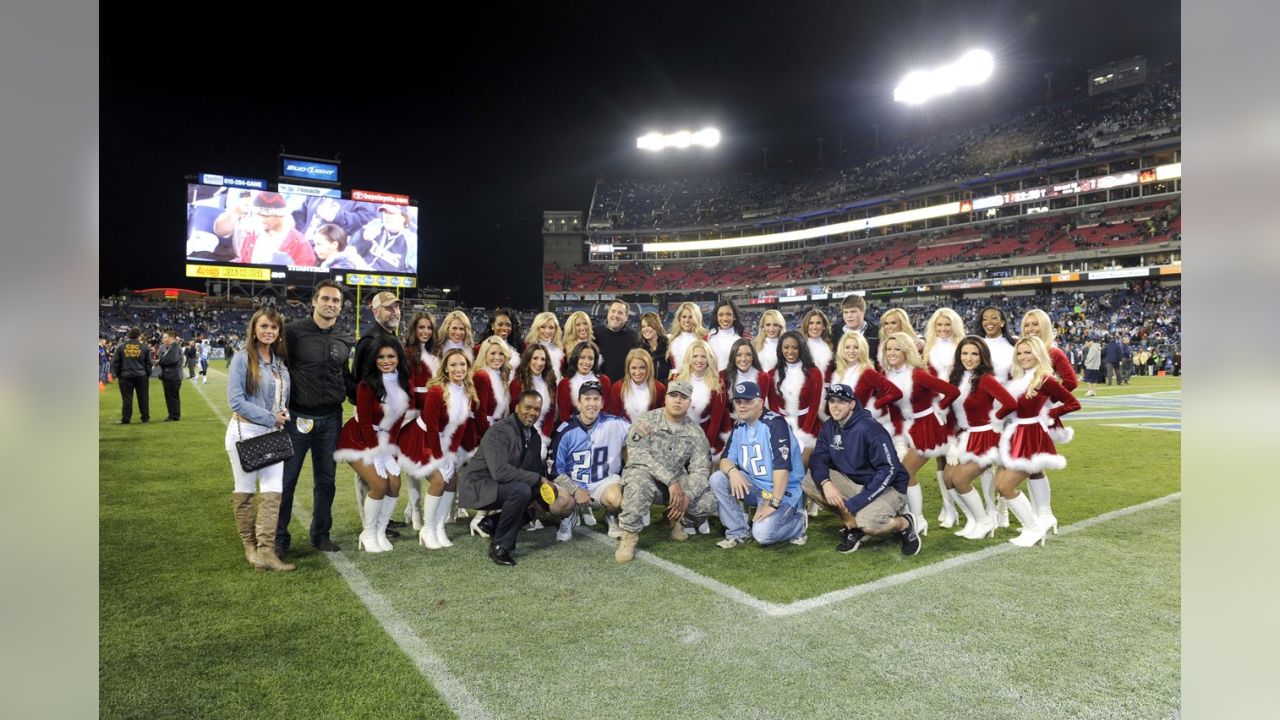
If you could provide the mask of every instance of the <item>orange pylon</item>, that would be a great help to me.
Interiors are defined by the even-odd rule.
[[[100,380],[98,384],[98,389],[100,393],[105,392],[105,386],[104,382]]]

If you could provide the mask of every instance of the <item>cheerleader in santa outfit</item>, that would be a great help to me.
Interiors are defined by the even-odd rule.
[[[774,391],[768,401],[770,410],[785,417],[802,449],[802,458],[806,468],[821,426],[818,408],[823,399],[824,389],[822,373],[815,365],[809,353],[809,347],[801,333],[793,330],[785,332],[778,344],[778,354],[775,369],[770,373]]]
[[[509,366],[509,345],[497,336],[491,336],[478,345],[476,360],[473,365],[472,375],[479,403],[479,408],[476,415],[476,428],[478,437],[482,438],[490,426],[506,417],[510,412],[510,390],[511,372]]]
[[[753,341],[753,345],[761,365],[761,369],[766,373],[771,373],[776,366],[778,354],[777,345],[782,335],[786,330],[786,321],[784,317],[778,310],[771,309],[765,311],[761,317],[758,330]],[[762,397],[767,397],[762,392]]]
[[[437,341],[437,348],[441,358],[450,349],[459,349],[463,351],[469,362],[473,361],[474,356],[472,327],[469,317],[459,309],[446,314],[441,324],[444,334],[442,339]]]
[[[989,350],[993,372],[999,382],[1006,383],[1010,378],[1013,365],[1013,346],[1015,339],[1010,333],[1008,321],[1004,311],[994,306],[986,306],[979,312],[979,324],[981,328],[984,342]]]
[[[860,405],[866,408],[875,416],[883,415],[902,398],[902,391],[873,367],[866,338],[859,332],[847,332],[840,340],[837,350],[833,375],[831,384],[845,384],[853,389],[854,395]]]
[[[1039,338],[1045,345],[1055,378],[1067,392],[1072,393],[1078,386],[1078,378],[1066,353],[1056,347],[1054,327],[1047,313],[1039,309],[1033,309],[1026,312],[1022,319],[1022,336]],[[1050,505],[1051,492],[1049,480],[1043,471],[1031,473],[1028,479],[1028,487],[1031,501],[1038,518],[1052,533],[1057,534],[1057,522]],[[1068,444],[1073,437],[1074,430],[1064,426],[1056,415],[1048,431],[1051,438],[1056,444]]]
[[[926,326],[923,356],[930,372],[936,377],[947,380],[951,375],[956,356],[956,342],[965,335],[962,318],[952,309],[945,307],[936,310],[930,318]],[[942,500],[940,514],[938,518],[941,528],[951,528],[958,522],[957,509],[945,479],[947,456],[936,457],[936,478]],[[949,438],[955,438],[954,417],[948,414],[943,427]]]
[[[506,346],[508,358],[508,369],[513,373],[518,366],[525,345],[520,338],[520,328],[518,316],[515,311],[508,308],[497,308],[490,318],[484,334],[480,339],[480,344],[491,337],[497,337],[503,341]],[[479,357],[479,343],[474,349]]]
[[[409,369],[400,340],[392,336],[381,336],[371,350],[374,361],[356,387],[356,412],[343,427],[334,456],[335,461],[347,462],[368,487],[362,510],[363,530],[358,539],[358,547],[368,552],[386,552],[393,548],[385,533],[398,499],[400,484],[400,469],[396,459],[398,452],[397,442],[402,419],[410,407]]]
[[[757,384],[760,394],[767,404],[773,393],[772,377],[762,369],[761,362],[751,341],[741,337],[731,348],[732,363],[720,373],[722,387],[733,388],[738,382],[749,381]],[[730,403],[726,409],[721,429],[722,442],[726,442],[737,418],[734,407]]]
[[[406,425],[414,421],[420,410],[422,397],[427,391],[427,385],[438,372],[441,360],[435,353],[435,320],[428,312],[418,312],[413,317],[409,325],[410,341],[406,348],[410,369],[410,384],[413,394],[413,402],[401,425]],[[408,502],[405,512],[405,523],[411,523],[415,531],[421,530],[423,523],[421,511],[421,478],[408,475]]]
[[[632,422],[642,413],[664,406],[666,384],[656,381],[652,357],[644,348],[633,348],[626,357],[625,362],[627,378],[612,385],[605,407],[605,412]]]
[[[949,379],[950,383],[959,389],[960,394],[951,407],[955,425],[956,440],[953,450],[954,454],[946,470],[946,484],[956,504],[965,508],[967,523],[956,535],[968,539],[980,539],[994,535],[996,525],[994,504],[983,500],[971,483],[980,475],[993,477],[998,454],[999,434],[996,429],[996,421],[1015,411],[1017,403],[993,374],[988,346],[979,336],[967,336],[959,345]]]
[[[902,308],[891,308],[881,315],[880,321],[878,355],[876,361],[880,369],[884,369],[885,340],[893,334],[900,332],[906,333],[914,344],[918,352],[922,353],[924,348],[924,340],[917,335],[907,314]]]
[[[543,312],[535,316],[529,332],[525,339],[525,349],[534,345],[540,345],[547,350],[548,362],[554,376],[553,389],[560,379],[565,357],[565,353],[561,346],[561,330],[559,322],[554,312]],[[548,409],[544,402],[544,410]],[[518,397],[518,393],[511,396]]]
[[[735,303],[731,300],[725,299],[718,304],[714,311],[717,326],[707,339],[715,353],[717,373],[723,371],[732,363],[732,356],[731,349],[738,340],[743,337],[744,329],[739,310]]]
[[[510,384],[509,398],[518,399],[525,388],[535,390],[542,398],[543,402],[539,417],[534,426],[540,437],[544,456],[549,443],[549,439],[557,424],[557,415],[555,408],[557,381],[554,374],[549,352],[545,346],[537,343],[529,343],[522,357],[519,369]]]
[[[945,455],[948,449],[948,436],[938,416],[940,408],[950,406],[959,394],[957,388],[929,373],[910,335],[903,331],[886,337],[882,345],[885,358],[885,376],[902,391],[903,397],[890,408],[890,421],[896,445],[906,445],[901,463],[908,472],[907,504],[921,535],[927,534],[928,524],[923,515],[923,497],[915,475],[929,458]]]
[[[699,306],[692,302],[685,302],[678,305],[668,346],[668,363],[671,369],[671,379],[675,378],[681,370],[681,364],[693,342],[705,339],[706,331],[702,325],[702,315]]]
[[[832,346],[831,327],[830,321],[822,311],[815,308],[803,315],[800,327],[804,333],[810,355],[814,364],[822,374],[824,384],[829,381],[833,368],[834,351]],[[819,403],[820,416],[825,420],[825,400]]]
[[[583,382],[594,380],[601,383],[604,397],[608,397],[611,390],[611,383],[608,377],[597,373],[599,351],[593,342],[585,341],[577,344],[569,354],[567,365],[575,371],[571,376],[567,371],[557,387],[556,407],[558,415],[558,423],[568,422],[578,410],[578,390]]]
[[[685,380],[691,383],[693,391],[688,416],[700,425],[707,437],[713,457],[723,451],[724,443],[720,435],[727,403],[725,390],[720,381],[720,375],[714,368],[714,355],[708,342],[697,338],[688,346],[680,370],[672,380]]]
[[[445,351],[437,373],[429,382],[424,393],[418,394],[419,416],[401,430],[399,466],[412,478],[429,481],[422,508],[423,525],[419,533],[420,544],[430,550],[453,546],[444,531],[456,488],[456,472],[474,453],[478,443],[474,425],[478,407],[478,399],[470,371],[470,363],[462,348],[452,348]]]
[[[669,353],[667,332],[663,325],[661,317],[656,312],[646,312],[641,317],[639,323],[639,334],[641,339],[638,346],[649,353],[653,367],[653,372],[655,379],[664,382],[670,377]]]
[[[1053,377],[1053,368],[1045,344],[1037,337],[1024,337],[1015,344],[1015,362],[1013,378],[1006,388],[1017,402],[1017,412],[1012,422],[1006,424],[999,444],[1001,469],[996,478],[997,489],[1022,524],[1022,533],[1009,542],[1026,548],[1042,541],[1051,526],[1040,517],[1029,501],[1017,488],[1025,478],[1050,468],[1061,469],[1066,468],[1066,459],[1059,455],[1047,429],[1052,420],[1080,408],[1079,401]],[[1053,401],[1061,404],[1049,407]]]

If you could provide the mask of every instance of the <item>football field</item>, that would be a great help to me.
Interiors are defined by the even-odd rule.
[[[359,526],[350,468],[339,465],[334,537],[344,551],[327,556],[306,544],[311,472],[305,469],[295,504],[293,573],[256,573],[244,561],[231,514],[231,473],[222,441],[228,417],[221,366],[206,385],[182,384],[183,421],[165,424],[160,383],[151,383],[151,424],[118,426],[120,397],[114,385],[100,396],[100,713],[106,718],[670,718],[982,717],[987,718],[1164,718],[1177,714],[1180,683],[1180,378],[1133,378],[1130,386],[1103,389],[1067,420],[1076,438],[1062,449],[1069,467],[1050,476],[1060,531],[1041,548],[1020,549],[1007,542],[1017,528],[999,530],[994,540],[967,541],[932,527],[918,556],[903,558],[896,543],[868,544],[849,556],[835,553],[837,523],[829,516],[814,519],[806,546],[716,548],[721,530],[675,544],[660,520],[642,534],[637,562],[617,566],[603,521],[566,543],[555,543],[553,527],[520,535],[516,568],[496,567],[462,522],[449,526],[454,548],[427,552],[405,528],[394,552],[374,555],[355,551]],[[932,462],[921,471],[926,516],[934,525],[939,502]]]

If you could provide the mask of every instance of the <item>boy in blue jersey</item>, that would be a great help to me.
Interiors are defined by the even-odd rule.
[[[572,539],[573,528],[579,523],[578,509],[589,515],[594,504],[605,508],[610,537],[621,537],[617,514],[621,508],[622,498],[620,473],[625,457],[625,445],[630,425],[625,419],[602,413],[603,395],[601,383],[589,379],[579,387],[579,412],[568,421],[561,424],[553,436],[547,456],[547,476],[553,479],[563,497],[572,497],[576,506],[560,524],[555,538],[562,542]]]
[[[854,397],[852,388],[844,384],[832,384],[827,390],[829,418],[822,426],[810,461],[809,474],[801,485],[806,496],[839,516],[845,527],[837,551],[844,553],[855,552],[867,536],[897,537],[904,555],[916,555],[922,546],[911,515],[904,511],[908,474],[899,461],[889,434]]]
[[[738,417],[717,470],[709,479],[716,496],[721,520],[726,529],[725,539],[717,543],[720,548],[728,549],[747,543],[752,537],[763,546],[784,541],[803,546],[807,539],[807,516],[800,505],[803,499],[801,488],[804,471],[801,448],[784,417],[765,409],[757,383],[742,381],[732,387],[734,406]],[[738,501],[758,506],[750,531],[745,513]]]

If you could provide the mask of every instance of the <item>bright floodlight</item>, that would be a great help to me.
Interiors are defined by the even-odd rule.
[[[686,149],[692,146],[709,147],[716,147],[720,142],[722,136],[716,128],[705,128],[696,132],[685,130],[666,135],[656,132],[652,132],[638,138],[636,142],[636,148],[652,152],[657,152],[669,148]]]
[[[907,74],[894,91],[894,100],[908,104],[920,104],[934,97],[949,94],[959,87],[979,85],[990,77],[994,68],[994,57],[985,50],[975,49],[966,53],[955,62],[930,70],[918,70]]]

